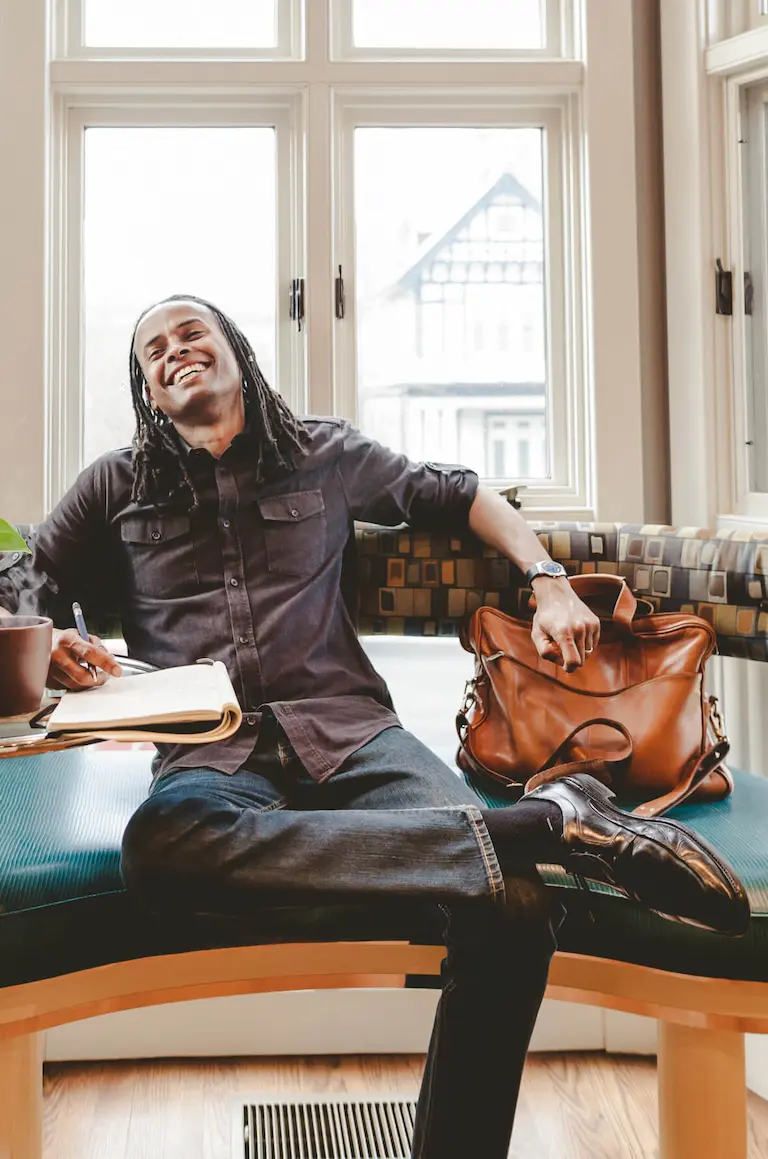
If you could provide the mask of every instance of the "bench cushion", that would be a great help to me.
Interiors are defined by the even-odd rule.
[[[218,946],[288,941],[400,938],[438,943],[443,919],[437,909],[351,906],[283,907],[262,911],[248,919],[162,921],[136,909],[123,888],[119,873],[120,842],[127,820],[146,795],[151,780],[148,751],[87,748],[0,760],[0,985],[6,986],[123,960]],[[768,781],[741,772],[733,798],[723,803],[678,808],[674,815],[692,825],[725,854],[747,885],[755,917],[747,937],[733,941],[659,918],[598,885],[585,895],[561,869],[543,869],[544,876],[564,897],[569,914],[560,933],[561,949],[637,962],[682,972],[755,980],[768,979],[768,845],[764,837],[768,812]],[[499,803],[490,794],[486,803]]]

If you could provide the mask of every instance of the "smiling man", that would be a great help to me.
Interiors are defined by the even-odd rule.
[[[619,885],[633,898],[663,913],[731,934],[744,932],[749,914],[743,890],[704,843],[682,826],[629,816],[612,807],[603,786],[583,774],[543,787],[509,808],[488,811],[455,774],[399,724],[389,693],[358,641],[342,595],[342,561],[355,521],[473,531],[530,575],[538,601],[532,632],[540,655],[573,671],[587,661],[599,637],[599,620],[578,600],[519,513],[464,468],[409,462],[337,418],[297,418],[264,380],[248,342],[230,319],[201,299],[184,296],[155,305],[140,317],[131,345],[131,380],[136,429],[133,448],[107,454],[88,467],[37,533],[35,566],[58,592],[119,613],[129,654],[162,667],[213,657],[226,663],[245,715],[239,734],[219,744],[160,746],[150,793],[126,828],[121,865],[126,885],[139,901],[161,912],[257,918],[263,908],[298,904],[439,905],[445,913],[448,951],[441,997],[418,1109],[413,1155],[421,1159],[458,1155],[506,1159],[525,1053],[544,990],[562,909],[537,876],[535,864],[552,862]],[[120,669],[98,641],[83,642],[72,629],[56,633],[50,681],[75,689],[92,685],[82,660],[116,676]]]

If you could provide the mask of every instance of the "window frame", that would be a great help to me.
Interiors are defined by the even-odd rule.
[[[587,374],[583,352],[567,336],[576,333],[585,308],[582,291],[586,274],[586,239],[582,233],[584,164],[581,152],[582,137],[577,94],[568,91],[535,98],[521,94],[502,96],[492,90],[462,90],[460,103],[454,91],[403,91],[397,94],[347,89],[333,93],[336,149],[334,179],[337,192],[334,231],[338,261],[342,265],[347,288],[345,318],[335,329],[334,362],[334,410],[355,422],[358,402],[354,223],[354,131],[361,127],[541,127],[544,131],[544,225],[546,384],[545,407],[550,478],[525,481],[526,498],[540,508],[582,509],[588,506],[586,384]],[[521,479],[498,480],[493,483],[520,483]]]
[[[305,350],[280,302],[286,301],[293,270],[303,263],[304,233],[298,192],[304,184],[303,147],[305,116],[303,94],[287,91],[282,94],[272,91],[234,98],[227,94],[208,94],[204,105],[197,94],[153,96],[150,103],[139,93],[125,93],[106,103],[103,94],[58,94],[54,103],[55,134],[52,161],[52,188],[58,193],[53,208],[55,219],[50,287],[51,344],[54,355],[48,389],[48,499],[51,506],[82,470],[85,348],[83,229],[85,132],[91,127],[273,127],[276,134],[277,229],[276,264],[276,373],[288,405],[299,410],[305,406]]]

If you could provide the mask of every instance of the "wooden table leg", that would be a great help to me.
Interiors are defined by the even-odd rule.
[[[32,1034],[0,1040],[0,1159],[42,1159],[43,1077],[42,1073],[43,1039],[41,1034]]]
[[[659,1101],[659,1159],[747,1159],[747,1094],[746,1090],[744,1037],[742,1033],[715,1029],[703,1029],[661,1022],[659,1028],[658,1067]]]

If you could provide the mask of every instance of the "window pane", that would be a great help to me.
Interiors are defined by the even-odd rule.
[[[368,48],[451,49],[542,49],[546,44],[544,0],[415,0],[353,0],[353,38],[355,46]]]
[[[87,46],[99,47],[164,48],[273,47],[277,44],[276,0],[184,0],[85,0],[85,42]]]
[[[236,320],[251,342],[267,381],[274,382],[276,329],[276,282],[275,131],[269,127],[196,128],[91,128],[86,131],[85,166],[84,276],[85,296],[85,377],[84,462],[131,441],[134,427],[128,372],[128,345],[136,319],[145,307],[173,293],[190,293],[211,301]]]
[[[748,129],[742,158],[744,166],[744,243],[743,266],[745,272],[745,332],[747,423],[746,436],[749,471],[749,491],[768,492],[768,326],[768,314],[766,306],[766,288],[768,284],[768,255],[765,214],[766,197],[768,193],[768,89],[752,90],[745,103]]]
[[[541,478],[547,476],[546,360],[542,154],[543,130],[536,128],[438,128],[359,128],[355,134],[355,224],[357,256],[359,422],[362,428],[413,459],[466,463],[486,478]]]

